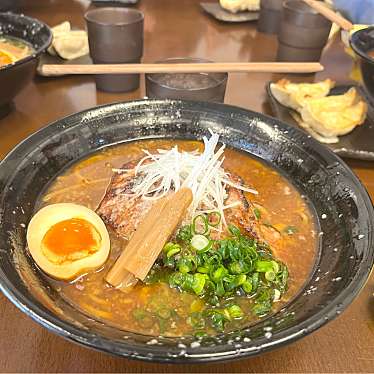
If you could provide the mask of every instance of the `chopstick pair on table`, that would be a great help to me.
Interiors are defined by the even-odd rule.
[[[349,31],[353,28],[353,24],[348,20],[321,2],[320,1],[312,0],[303,0],[303,1],[323,16],[327,19],[336,24],[341,28],[344,30]]]
[[[153,73],[199,73],[224,72],[247,73],[313,73],[321,71],[325,68],[319,62],[304,62],[300,63],[290,62],[231,62],[227,63],[189,63],[167,64],[158,63],[156,64],[97,64],[43,64],[38,67],[38,73],[43,76],[55,76],[75,74],[130,74]]]
[[[72,64],[43,64],[38,67],[38,73],[43,76],[57,76],[75,74],[130,74],[153,73],[199,73],[224,72],[247,73],[315,73],[323,70],[324,68],[320,63],[312,62],[304,62],[300,63],[290,62],[234,62],[232,63],[218,63],[158,64],[83,64],[76,65]],[[352,29],[353,24],[330,8],[318,1],[314,0],[302,0],[307,4],[329,20],[335,23],[343,29],[348,31]]]

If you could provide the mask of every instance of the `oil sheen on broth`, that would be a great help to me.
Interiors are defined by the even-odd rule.
[[[140,282],[132,289],[125,293],[108,286],[102,279],[126,244],[111,231],[111,255],[104,267],[95,272],[89,273],[70,283],[49,279],[65,300],[89,316],[121,329],[151,335],[179,336],[193,334],[193,329],[188,321],[191,313],[198,312],[205,306],[198,296],[176,290],[163,283],[145,285]],[[274,303],[273,312],[279,310],[298,293],[312,270],[316,253],[316,231],[314,219],[306,203],[294,187],[276,171],[243,153],[226,148],[224,168],[240,176],[243,180],[258,191],[258,196],[248,196],[255,206],[261,213],[262,230],[268,230],[269,243],[275,255],[288,266],[290,276],[288,290],[280,302]],[[142,149],[148,149],[151,153],[159,149],[169,149],[177,143],[180,150],[191,151],[203,148],[201,142],[189,141],[145,140],[107,148],[73,165],[51,185],[42,197],[41,206],[62,202],[70,202],[84,205],[95,210],[104,194],[112,174],[112,168],[118,168],[128,161],[140,159],[143,155]],[[232,320],[225,325],[225,332],[254,324],[258,319],[250,311],[251,300],[247,297],[233,297],[236,304],[240,306],[244,312],[244,318],[240,320]],[[216,333],[208,328],[208,334]]]

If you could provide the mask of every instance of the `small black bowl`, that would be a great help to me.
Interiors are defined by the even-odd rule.
[[[371,96],[372,101],[374,102],[374,25],[365,29],[360,30],[352,34],[350,41],[350,44],[355,53],[359,56],[360,60],[360,65],[364,84],[367,90]],[[373,52],[373,56],[371,58],[367,53],[371,51]]]
[[[11,102],[14,98],[31,80],[34,77],[41,53],[45,51],[51,43],[52,39],[52,31],[47,25],[33,18],[25,16],[21,14],[5,13],[0,13],[0,37],[8,36],[15,37],[24,41],[33,47],[34,53],[31,55],[19,60],[14,63],[0,67],[0,118],[9,112]]]
[[[228,77],[228,73],[219,72],[215,73],[153,73],[145,74],[146,94],[148,98],[193,100],[198,101],[210,101],[223,103],[225,95]],[[170,64],[189,63],[212,63],[212,61],[200,58],[182,57],[170,58],[158,61],[156,63]]]
[[[170,100],[145,100],[105,105],[72,115],[43,128],[19,144],[0,164],[0,289],[17,307],[46,328],[68,339],[95,349],[121,356],[150,361],[178,363],[209,362],[241,358],[258,354],[284,345],[309,334],[336,317],[350,304],[367,280],[374,261],[374,212],[369,196],[360,182],[345,163],[328,149],[298,129],[262,114],[227,105],[205,102]],[[321,232],[319,236],[319,250],[314,269],[306,281],[304,289],[284,308],[277,313],[248,328],[200,340],[190,338],[156,338],[117,329],[85,315],[66,302],[54,287],[40,273],[26,250],[26,228],[36,206],[41,190],[72,163],[106,146],[142,138],[199,139],[209,134],[210,129],[219,134],[221,141],[230,146],[259,158],[278,169],[306,198],[314,208]],[[301,247],[299,257],[303,256]]]

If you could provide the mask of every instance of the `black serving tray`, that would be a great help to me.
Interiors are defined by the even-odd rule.
[[[361,126],[357,126],[352,132],[346,135],[339,137],[339,142],[332,144],[326,144],[332,151],[342,157],[366,160],[374,160],[374,108],[367,94],[362,87],[354,86],[359,92],[361,96],[365,99],[368,104],[368,112],[366,120]],[[292,115],[293,110],[279,103],[272,93],[270,87],[271,82],[266,84],[266,89],[269,99],[274,117],[275,117],[293,126],[300,128]],[[334,95],[343,94],[354,85],[341,85],[335,87],[330,91],[330,95]]]

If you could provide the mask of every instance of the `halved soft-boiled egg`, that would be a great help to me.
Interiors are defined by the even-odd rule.
[[[90,270],[99,268],[104,264],[108,257],[110,250],[110,240],[108,232],[103,221],[95,212],[88,208],[77,204],[69,203],[59,203],[46,206],[37,212],[30,221],[27,231],[27,241],[30,252],[35,261],[41,269],[54,278],[66,280],[72,279]]]

